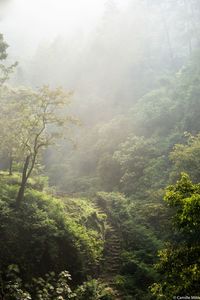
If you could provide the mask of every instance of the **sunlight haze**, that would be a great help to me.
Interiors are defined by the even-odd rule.
[[[52,0],[38,0],[34,1],[20,0],[13,0],[11,5],[8,6],[6,13],[4,13],[4,18],[1,24],[1,29],[11,47],[14,44],[20,46],[21,42],[28,52],[35,49],[42,39],[49,39],[53,40],[56,36],[70,37],[74,35],[85,35],[94,30],[95,27],[98,21],[102,16],[104,11],[104,5],[106,1],[102,0],[58,0],[60,1]],[[16,48],[14,52],[16,56]]]

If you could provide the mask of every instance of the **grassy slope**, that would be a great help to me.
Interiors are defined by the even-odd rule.
[[[54,196],[47,192],[47,187],[45,178],[30,178],[23,205],[17,217],[13,211],[13,206],[18,188],[20,177],[16,173],[9,177],[5,172],[0,172],[0,219],[1,235],[4,236],[4,254],[10,249],[14,249],[22,247],[15,231],[15,229],[18,225],[21,226],[22,242],[26,251],[22,251],[24,256],[30,251],[29,246],[32,242],[32,248],[37,247],[37,251],[44,251],[43,244],[47,243],[51,240],[47,247],[52,247],[53,256],[62,256],[57,248],[62,248],[63,256],[71,256],[72,266],[82,273],[85,275],[90,274],[90,266],[98,263],[102,256],[103,248],[103,231],[105,215],[99,214],[98,212],[88,199],[84,198],[74,199],[66,197],[61,198]],[[15,259],[17,252],[8,259],[11,263],[20,263],[20,258],[12,262],[12,259]],[[17,225],[15,228],[11,228],[12,218],[14,218]],[[4,264],[3,250],[0,259],[0,263]],[[11,237],[10,232],[15,232],[15,238]],[[42,259],[39,252],[38,260]],[[23,264],[26,265],[26,259],[24,259]],[[73,259],[73,255],[78,257]],[[38,240],[36,244],[35,240]]]

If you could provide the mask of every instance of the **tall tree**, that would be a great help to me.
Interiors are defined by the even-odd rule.
[[[56,140],[66,135],[66,129],[70,127],[76,121],[66,113],[66,108],[69,103],[70,93],[66,93],[60,88],[53,90],[51,90],[46,86],[36,91],[24,88],[16,89],[10,89],[9,94],[9,101],[3,103],[5,109],[2,114],[3,130],[1,136],[7,141],[4,145],[10,145],[10,152],[15,154],[16,159],[22,164],[21,171],[21,182],[17,197],[16,199],[17,207],[19,207],[24,198],[24,194],[27,182],[31,175],[41,151],[56,142]]]
[[[13,162],[15,158],[19,157],[19,140],[16,138],[21,130],[22,124],[17,120],[20,120],[21,113],[23,113],[19,109],[17,101],[14,100],[13,90],[5,85],[0,88],[0,103],[1,107],[0,114],[0,140],[1,148],[0,150],[1,158],[4,158],[6,160],[6,164],[9,170],[9,174],[12,175],[12,168]]]
[[[199,259],[200,253],[200,238],[199,234],[200,222],[199,218],[200,206],[200,184],[193,184],[186,173],[182,173],[181,179],[173,186],[169,186],[166,192],[165,200],[166,200],[170,207],[174,208],[174,217],[173,221],[174,227],[174,236],[171,241],[164,250],[160,251],[159,255],[160,259],[157,265],[157,268],[162,275],[161,282],[154,284],[151,288],[156,300],[157,299],[172,299],[178,296],[182,296],[186,295],[191,296],[195,296],[199,295],[200,267],[200,263]]]
[[[9,78],[9,76],[12,72],[14,68],[17,64],[18,63],[15,63],[9,66],[5,66],[5,64],[1,63],[1,62],[6,60],[7,56],[7,51],[8,45],[4,40],[4,38],[2,34],[0,32],[0,88],[4,82]]]

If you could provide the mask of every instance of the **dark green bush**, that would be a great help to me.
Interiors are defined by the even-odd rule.
[[[53,270],[58,273],[65,269],[69,270],[75,281],[81,280],[90,270],[90,265],[95,265],[101,255],[103,243],[101,239],[100,233],[92,229],[80,224],[66,212],[64,204],[59,200],[48,195],[34,190],[27,190],[24,202],[18,211],[14,207],[17,187],[4,185],[0,187],[0,265],[1,270],[11,264],[18,264],[22,272],[22,277],[28,280],[33,276],[38,276],[43,275]]]

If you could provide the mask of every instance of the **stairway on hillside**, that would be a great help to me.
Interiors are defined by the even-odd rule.
[[[98,278],[111,287],[115,293],[115,300],[123,300],[124,298],[122,293],[116,289],[114,282],[114,278],[119,272],[121,265],[121,241],[119,229],[117,227],[113,222],[112,219],[107,212],[106,209],[97,202],[95,201],[94,206],[98,212],[98,213],[103,214],[107,216],[105,227],[105,243],[103,257],[98,265],[94,265],[93,263],[89,264],[88,266],[94,277]],[[64,193],[58,193],[57,191],[56,195],[60,197],[69,197]]]
[[[117,227],[113,224],[112,220],[107,213],[105,208],[101,207],[99,203],[96,203],[95,206],[98,212],[107,215],[105,235],[105,243],[103,257],[101,261],[100,272],[99,278],[108,285],[113,288],[113,289],[116,293],[116,300],[123,300],[123,296],[121,292],[117,291],[115,286],[114,283],[114,278],[119,272],[121,265],[121,240],[119,231]]]
[[[118,233],[114,227],[110,224],[107,224],[106,232],[105,237],[104,257],[102,264],[102,277],[112,278],[119,273],[119,271],[121,263],[120,259],[121,245],[120,239]]]

